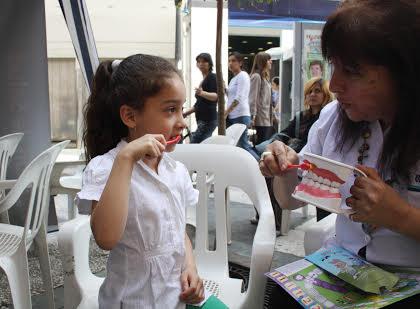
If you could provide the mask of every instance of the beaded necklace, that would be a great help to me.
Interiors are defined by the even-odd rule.
[[[368,157],[368,153],[367,153],[370,147],[368,143],[367,142],[371,135],[371,131],[369,127],[369,124],[366,124],[363,129],[362,132],[361,137],[363,138],[363,142],[361,146],[359,147],[358,152],[358,156],[357,161],[359,165],[362,165],[363,164],[363,160]],[[359,175],[355,173],[354,176],[356,177]]]

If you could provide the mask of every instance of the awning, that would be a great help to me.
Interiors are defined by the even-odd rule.
[[[72,41],[80,67],[89,91],[91,91],[91,86],[94,73],[99,65],[99,61],[96,47],[87,9],[86,5],[84,0],[59,0],[60,6],[62,10]]]
[[[300,20],[325,21],[327,16],[331,14],[335,10],[339,3],[339,0],[290,0],[288,1],[272,1],[269,3],[262,1],[229,1],[229,20],[234,19],[249,19],[253,20],[270,19],[276,19],[280,18],[285,20],[296,19]]]

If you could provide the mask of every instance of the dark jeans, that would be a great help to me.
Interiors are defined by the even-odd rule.
[[[268,307],[270,309],[285,308],[289,309],[290,308],[302,308],[302,306],[291,296],[281,287],[276,284],[272,291],[271,296],[269,300]],[[386,306],[386,308],[393,309],[413,308],[417,308],[420,303],[420,293],[393,304]]]
[[[207,138],[210,137],[217,126],[218,123],[217,120],[210,121],[206,121],[198,120],[197,123],[197,129],[194,133],[193,131],[191,138],[190,143],[200,143]]]
[[[256,132],[257,137],[256,144],[257,145],[269,139],[272,135],[274,131],[273,127],[271,126],[255,126]]]
[[[251,146],[248,141],[248,138],[247,129],[246,129],[241,136],[238,142],[237,146],[238,146],[244,149],[250,153],[256,160],[260,160],[259,159],[260,156],[256,154],[256,153]],[[250,116],[242,116],[235,118],[231,119],[227,118],[226,121],[226,126],[228,127],[236,123],[246,124],[247,128],[248,128],[251,122],[251,120]]]

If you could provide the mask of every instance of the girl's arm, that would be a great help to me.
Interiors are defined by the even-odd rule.
[[[181,280],[182,292],[179,298],[184,302],[193,304],[201,302],[204,298],[204,287],[202,279],[198,275],[195,262],[191,242],[186,232],[185,234],[185,256],[184,267],[183,271],[181,275]]]
[[[127,144],[119,153],[116,157],[109,177],[101,196],[98,202],[92,204],[91,227],[95,240],[100,248],[107,250],[111,250],[118,242],[124,232],[127,218],[129,193],[131,180],[131,176],[134,164],[145,157],[146,155],[151,158],[155,158],[159,157],[165,148],[166,142],[162,135],[150,135],[148,134]]]
[[[134,163],[126,154],[120,152],[115,159],[111,172],[106,185],[99,201],[92,204],[91,226],[94,237],[99,247],[105,250],[111,250],[122,236],[126,223],[128,208],[128,201],[131,175]]]

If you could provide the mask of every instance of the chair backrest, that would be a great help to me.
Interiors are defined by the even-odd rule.
[[[215,136],[211,136],[201,142],[200,144],[211,144],[226,145],[230,145],[235,146],[236,144],[232,137],[221,135],[213,135]]]
[[[14,153],[18,145],[24,134],[25,133],[15,133],[11,134],[0,137],[0,180],[4,180],[6,179],[6,175],[8,164],[8,162],[10,158]],[[1,197],[1,192],[0,195]]]
[[[16,183],[8,193],[0,202],[0,212],[7,210],[15,204],[25,190],[25,189],[30,188],[30,195],[26,217],[25,221],[24,234],[23,240],[29,245],[37,233],[42,223],[44,216],[49,204],[49,189],[51,172],[57,157],[60,152],[70,141],[64,141],[53,146],[44,151],[31,161],[18,178]]]
[[[246,129],[247,128],[245,124],[237,123],[235,123],[227,128],[226,131],[226,136],[227,136],[231,137],[234,141],[234,142],[236,146],[239,141],[239,140],[243,133]]]
[[[189,171],[197,172],[196,187],[199,191],[199,199],[196,211],[197,224],[196,229],[195,249],[196,261],[198,268],[206,269],[210,265],[218,265],[216,272],[228,273],[227,237],[226,226],[226,188],[231,187],[238,187],[246,193],[256,208],[260,216],[260,220],[257,230],[264,224],[268,227],[272,227],[272,234],[268,235],[266,241],[271,242],[274,250],[274,216],[268,191],[265,180],[260,171],[256,160],[246,151],[238,147],[232,147],[225,145],[182,144],[177,146],[171,156],[185,165]],[[209,192],[207,188],[206,179],[209,174],[214,175],[214,196],[216,231],[216,250],[210,252],[208,244],[208,208]],[[254,238],[253,251],[255,243],[256,235]]]

